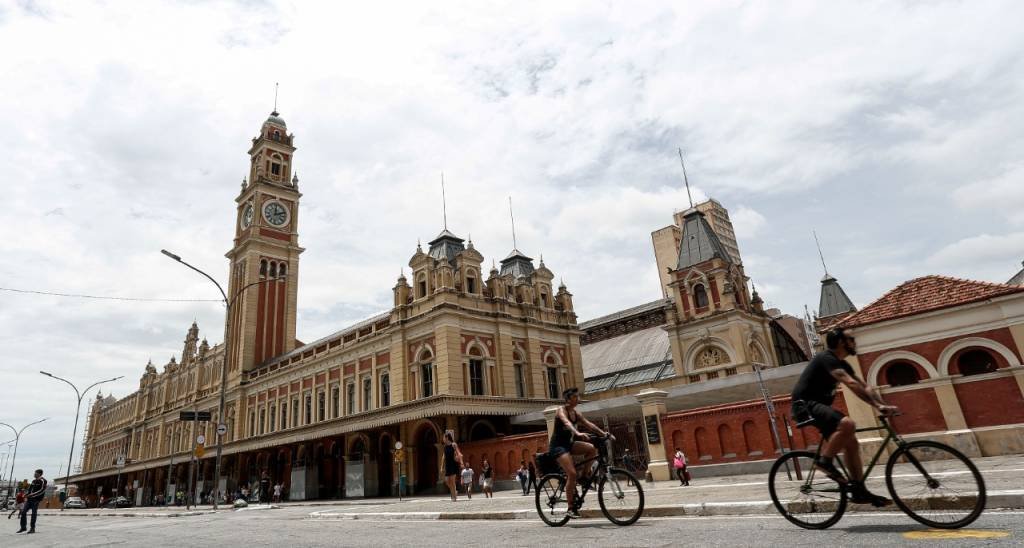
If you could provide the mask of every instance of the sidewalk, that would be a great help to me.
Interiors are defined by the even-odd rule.
[[[246,511],[280,508],[309,507],[308,518],[321,520],[382,519],[405,520],[474,520],[536,519],[533,493],[525,497],[517,490],[497,492],[491,500],[476,492],[471,500],[461,496],[453,503],[447,495],[433,495],[396,498],[379,498],[286,502],[271,506],[251,505]],[[680,487],[677,481],[642,483],[645,494],[645,516],[777,514],[767,490],[767,474],[746,475],[699,479],[687,487]],[[1024,508],[1024,454],[1019,456],[982,458],[973,460],[985,479],[988,495],[987,508]],[[189,512],[183,507],[152,507],[96,510],[40,510],[43,515],[92,516],[106,515],[130,517],[182,517],[212,513],[212,506],[200,506]],[[882,469],[877,466],[867,483],[870,489],[881,494],[887,494]],[[590,493],[583,513],[585,517],[600,514],[595,493]],[[874,510],[869,506],[857,505],[856,510]],[[235,511],[229,507],[222,507],[220,511]]]

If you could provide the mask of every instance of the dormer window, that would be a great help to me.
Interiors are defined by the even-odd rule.
[[[275,129],[272,135],[272,139],[276,141],[280,141],[280,131]]]
[[[425,274],[421,273],[417,279],[416,294],[416,298],[422,298],[426,296],[427,292],[427,283]]]

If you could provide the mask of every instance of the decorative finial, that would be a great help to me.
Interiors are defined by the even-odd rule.
[[[543,267],[544,266],[544,262],[543,255],[541,252],[539,260],[539,266]]]
[[[247,186],[247,178],[245,177],[243,177],[241,184],[241,188],[244,190]]]
[[[829,275],[826,264],[824,260],[819,240],[816,234],[816,230],[812,230],[816,244],[826,277]]]
[[[511,223],[512,230],[513,244],[513,251],[518,250],[517,246],[517,242],[515,228],[514,217],[512,205],[512,200],[511,196],[508,197],[509,203],[509,207]]]
[[[296,170],[293,175],[292,182],[293,186],[298,184],[299,180],[297,176],[297,170]]]
[[[684,176],[684,182],[686,187],[688,198],[690,205],[691,210],[694,206],[686,172],[685,168],[685,164],[681,147],[678,150],[680,160]]]

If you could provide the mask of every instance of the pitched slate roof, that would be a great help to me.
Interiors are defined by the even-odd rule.
[[[507,257],[501,261],[501,276],[510,275],[515,278],[522,277],[528,277],[532,275],[535,269],[531,258],[522,253],[517,249],[513,249]]]
[[[710,226],[703,213],[695,209],[691,209],[685,213],[683,220],[682,237],[677,268],[682,269],[696,265],[716,257],[731,263],[731,258],[714,231]]]
[[[430,247],[428,253],[431,257],[439,261],[445,260],[454,265],[456,255],[465,250],[464,240],[460,238],[446,229],[444,229],[436,238],[429,243]]]
[[[1007,285],[1024,285],[1024,269],[1023,269],[1017,273],[1017,274],[1007,281]],[[1022,266],[1024,266],[1024,262],[1022,262]]]
[[[891,290],[875,301],[839,323],[842,327],[855,327],[967,304],[1014,293],[1024,293],[1024,287],[968,280],[936,275],[930,275],[907,281]]]
[[[839,284],[837,279],[826,273],[825,277],[821,281],[822,286],[821,289],[818,313],[818,318],[827,318],[838,315],[856,311],[857,309]]]

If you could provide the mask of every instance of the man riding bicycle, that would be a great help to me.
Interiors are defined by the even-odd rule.
[[[845,361],[845,357],[856,355],[856,342],[854,337],[841,328],[835,328],[826,334],[827,350],[817,354],[803,371],[792,392],[792,415],[798,425],[812,424],[820,431],[823,438],[819,461],[815,462],[816,467],[838,483],[846,485],[851,495],[851,502],[881,507],[892,503],[889,499],[869,492],[863,482],[863,469],[856,432],[856,423],[832,407],[838,383],[842,383],[862,400],[871,405],[884,415],[890,415],[898,410],[895,406],[887,405],[862,381],[857,378],[850,364]],[[843,452],[850,478],[848,483],[832,460],[839,452]]]
[[[584,461],[597,459],[597,448],[589,442],[592,438],[589,434],[580,432],[578,425],[599,433],[601,437],[613,437],[585,418],[582,413],[575,409],[579,402],[579,388],[569,388],[563,392],[565,404],[557,409],[553,432],[549,446],[549,453],[558,463],[564,471],[566,478],[565,490],[567,499],[569,517],[574,518],[580,517],[574,506],[574,500],[576,493],[577,474],[573,456],[581,456]],[[584,466],[578,480],[586,486],[591,474],[591,466]]]

